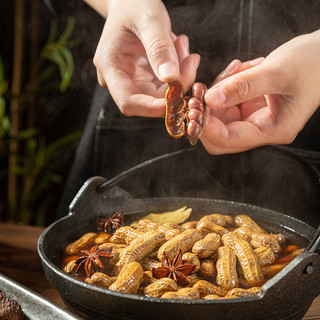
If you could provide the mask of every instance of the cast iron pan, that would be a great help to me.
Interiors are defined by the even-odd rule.
[[[128,193],[115,185],[126,175],[122,175],[108,181],[100,177],[93,177],[84,184],[71,204],[69,215],[57,221],[47,228],[40,237],[38,243],[38,250],[43,266],[46,277],[57,290],[67,306],[74,312],[88,319],[164,319],[168,318],[183,319],[260,319],[301,319],[320,292],[320,257],[317,251],[320,239],[320,227],[316,232],[314,228],[300,220],[275,211],[247,204],[222,200],[200,198],[180,197],[135,199]],[[193,208],[192,215],[189,220],[199,219],[202,215],[215,212],[232,215],[246,214],[252,217],[269,232],[284,234],[288,241],[303,247],[307,247],[304,253],[297,257],[284,269],[262,287],[261,293],[253,297],[213,301],[201,300],[175,300],[154,298],[116,292],[80,281],[60,270],[55,264],[57,257],[61,252],[63,247],[86,232],[95,230],[95,217],[110,214],[121,209],[125,212],[126,220],[128,224],[150,212],[160,212],[176,209],[184,205]]]

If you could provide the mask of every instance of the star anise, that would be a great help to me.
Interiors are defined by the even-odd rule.
[[[112,233],[122,226],[124,225],[124,217],[123,210],[121,210],[119,211],[114,213],[108,218],[96,218],[96,222],[98,231],[103,231],[107,233]]]
[[[99,268],[101,269],[104,267],[103,262],[101,258],[111,259],[113,256],[111,255],[112,247],[104,248],[99,248],[99,245],[95,245],[89,250],[81,250],[82,256],[78,258],[75,262],[78,266],[75,272],[77,273],[80,267],[83,266],[86,274],[89,277],[93,273]]]
[[[190,280],[186,276],[193,272],[196,266],[191,264],[182,264],[182,255],[181,248],[175,257],[172,261],[170,261],[166,253],[164,251],[164,256],[161,267],[155,268],[152,269],[152,273],[153,277],[158,278],[169,277],[171,278],[179,284],[185,285],[190,283]]]

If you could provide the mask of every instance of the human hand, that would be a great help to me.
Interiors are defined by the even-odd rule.
[[[281,46],[271,53],[265,60],[261,59],[243,64],[239,61],[234,62],[234,69],[229,74],[225,73],[219,76],[212,87],[206,92],[205,101],[207,105],[205,126],[201,138],[202,143],[209,153],[216,154],[241,152],[258,146],[270,144],[288,144],[292,142],[320,104],[320,64],[319,60],[320,44],[320,31],[295,38]]]
[[[97,69],[99,84],[108,88],[114,100],[123,114],[130,116],[162,117],[165,112],[165,102],[164,97],[167,86],[166,82],[177,80],[181,81],[185,89],[189,88],[195,80],[196,73],[200,60],[199,54],[189,54],[189,41],[186,35],[175,36],[171,30],[171,22],[165,7],[160,0],[121,0],[109,1],[108,16],[94,58],[94,63]]]

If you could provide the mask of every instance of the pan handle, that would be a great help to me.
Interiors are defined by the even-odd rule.
[[[120,210],[125,203],[131,202],[133,199],[131,195],[123,189],[116,187],[109,189],[102,193],[97,196],[97,187],[102,183],[106,181],[106,179],[102,177],[92,177],[86,181],[75,197],[71,203],[69,207],[69,215],[75,215],[79,218],[85,218],[89,216],[95,217],[97,213],[105,214],[106,203],[108,204],[107,208],[111,208],[116,211]]]
[[[313,252],[317,251],[319,249],[320,241],[320,224],[316,231],[313,238],[309,244],[306,249],[306,251]]]
[[[122,172],[118,175],[98,185],[96,191],[98,192],[102,192],[113,187],[123,180],[124,179],[131,175],[140,171],[151,165],[153,165],[156,163],[182,156],[195,150],[195,148],[186,148],[188,149],[183,149],[173,152],[162,155],[145,161],[137,165],[132,167],[127,170]]]

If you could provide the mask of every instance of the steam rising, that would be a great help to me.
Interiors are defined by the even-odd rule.
[[[267,55],[276,48],[297,35],[314,31],[318,28],[320,21],[318,13],[320,9],[320,3],[312,1],[312,5],[307,5],[305,1],[277,1],[237,0],[218,0],[214,1],[206,0],[198,1],[190,0],[182,5],[169,8],[173,29],[176,34],[187,34],[190,39],[192,52],[198,52],[201,56],[201,63],[198,76],[198,80],[210,85],[216,75],[222,71],[232,59],[248,60]]]

